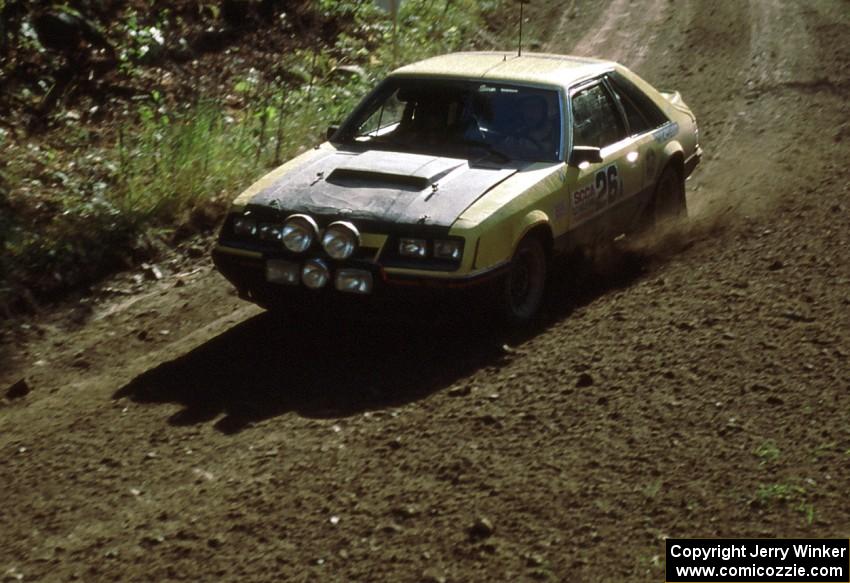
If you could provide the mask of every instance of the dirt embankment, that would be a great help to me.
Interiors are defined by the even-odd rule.
[[[850,17],[842,0],[809,2],[612,0],[595,8],[577,1],[573,17],[553,11],[534,16],[551,22],[550,50],[618,58],[658,86],[679,88],[698,116],[707,157],[689,185],[690,225],[623,257],[608,275],[559,282],[547,306],[547,323],[526,339],[494,337],[458,321],[414,328],[405,323],[285,325],[236,299],[206,261],[149,287],[148,293],[89,302],[6,335],[2,387],[25,375],[34,390],[0,408],[0,489],[4,494],[0,570],[27,580],[218,580],[355,581],[662,580],[664,536],[850,537],[850,386],[847,373],[850,354],[850,220],[845,162],[849,158]]]

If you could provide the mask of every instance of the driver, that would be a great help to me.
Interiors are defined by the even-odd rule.
[[[551,147],[554,127],[550,121],[547,100],[539,95],[531,95],[521,98],[518,107],[519,122],[512,133],[511,137],[507,139],[507,144],[523,157],[532,157],[545,155],[545,151]]]

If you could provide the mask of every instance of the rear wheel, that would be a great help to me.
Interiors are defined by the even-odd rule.
[[[674,166],[670,165],[663,172],[657,183],[652,202],[652,223],[657,226],[687,217],[687,210],[684,180],[679,172]]]
[[[509,272],[496,290],[498,309],[502,316],[508,324],[517,326],[528,323],[537,313],[541,305],[546,285],[547,269],[547,259],[543,245],[539,238],[531,236],[524,239],[519,245],[512,259]]]

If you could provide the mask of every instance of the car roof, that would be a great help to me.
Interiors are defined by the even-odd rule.
[[[514,52],[458,52],[434,57],[399,68],[392,72],[390,76],[414,76],[451,77],[497,81],[509,81],[536,84],[569,86],[578,81],[616,67],[614,62],[576,56],[536,53],[523,53],[520,57]]]

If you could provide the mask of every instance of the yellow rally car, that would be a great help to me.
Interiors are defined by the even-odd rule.
[[[275,169],[237,197],[213,253],[216,266],[238,289],[243,297],[264,306],[293,305],[306,298],[336,301],[344,295],[380,296],[402,286],[467,287],[487,283],[503,316],[515,324],[530,320],[540,306],[551,258],[686,213],[684,182],[701,158],[696,120],[677,92],[659,92],[626,68],[613,62],[559,55],[476,52],[439,56],[397,69],[363,100],[341,126],[329,129],[328,141]]]

